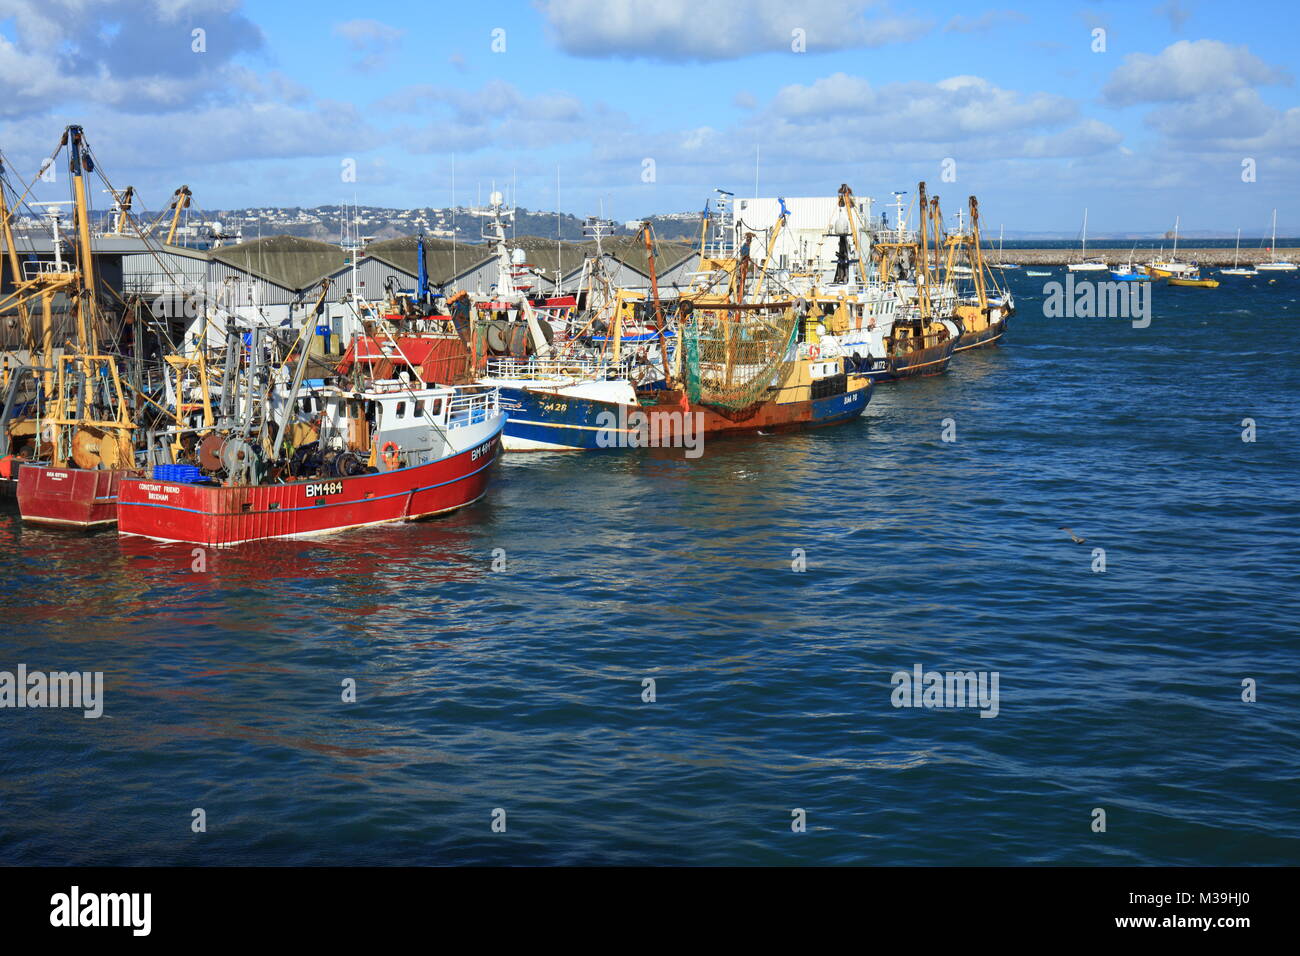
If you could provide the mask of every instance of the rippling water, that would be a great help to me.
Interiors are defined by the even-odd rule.
[[[104,670],[105,717],[89,721],[73,710],[0,710],[0,863],[539,863],[1250,864],[1300,862],[1297,666],[1300,372],[1295,349],[1300,281],[1291,277],[1208,290],[1157,288],[1150,329],[1118,320],[1042,318],[1035,281],[1016,277],[1021,308],[1005,347],[959,356],[947,377],[880,387],[862,421],[815,434],[713,442],[695,462],[661,451],[509,458],[488,501],[444,520],[212,553],[206,572],[194,573],[190,548],[21,529],[13,512],[0,512],[0,668]],[[914,667],[999,672],[1000,714],[989,720],[970,709],[894,709],[891,674]],[[1242,679],[1258,681],[1258,702],[1241,702]],[[807,811],[807,833],[791,832],[792,808]],[[191,810],[202,807],[208,832],[191,833]],[[1243,418],[1256,420],[1257,442],[1241,441]],[[507,832],[491,832],[494,808],[506,810]],[[1091,832],[1096,807],[1107,810],[1107,832]],[[346,678],[356,680],[357,703],[340,701]],[[1094,547],[1105,548],[1106,572],[1092,572]],[[656,701],[642,702],[643,678],[655,679]],[[954,419],[957,441],[940,440],[945,418]],[[494,549],[504,549],[505,571],[492,571]]]

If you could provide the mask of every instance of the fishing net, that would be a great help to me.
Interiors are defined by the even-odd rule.
[[[683,374],[689,402],[737,409],[748,407],[761,399],[765,391],[779,381],[795,358],[794,343],[798,327],[798,316],[792,308],[781,312],[763,313],[729,312],[722,310],[693,310],[683,324],[681,345],[684,349]]]

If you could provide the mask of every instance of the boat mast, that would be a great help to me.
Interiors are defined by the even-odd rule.
[[[1081,261],[1086,261],[1086,239],[1087,231],[1088,211],[1085,207],[1082,234]]]
[[[648,219],[642,224],[641,231],[646,251],[656,327],[659,338],[665,383],[670,385],[670,372],[666,344],[666,334],[664,318],[659,295],[654,251],[651,233],[652,227]]]
[[[919,250],[917,274],[918,303],[922,320],[928,319],[930,313],[928,280],[929,268],[926,229],[926,218],[928,206],[924,180],[918,184],[918,201],[921,214],[919,218]]]
[[[0,157],[0,239],[4,240],[15,287],[23,281],[23,277],[12,228],[11,218],[5,186],[3,157]],[[28,348],[30,364],[35,351],[35,341],[33,335],[30,316],[25,298],[18,297],[17,306],[24,344]],[[4,260],[0,258],[0,288],[3,288],[3,268]]]
[[[980,309],[987,316],[988,303],[987,294],[984,278],[984,264],[980,239],[978,204],[977,198],[972,195],[969,199],[969,208],[971,219],[971,240],[970,244],[974,257],[973,267],[976,293]]]
[[[89,207],[84,177],[84,160],[89,158],[85,149],[83,132],[81,126],[69,126],[65,135],[69,150],[70,173],[72,180],[74,200],[74,216],[78,239],[78,256],[83,288],[88,294],[78,302],[78,346],[84,354],[91,355],[97,352],[95,320],[96,316],[97,287],[89,221]]]

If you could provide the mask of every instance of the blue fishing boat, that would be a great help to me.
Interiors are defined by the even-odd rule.
[[[486,374],[478,379],[478,383],[499,389],[501,406],[508,416],[502,440],[505,451],[591,450],[609,446],[602,434],[602,413],[626,417],[628,411],[638,406],[636,388],[628,377],[626,365],[594,360],[533,358],[526,361],[507,359],[489,360]]]

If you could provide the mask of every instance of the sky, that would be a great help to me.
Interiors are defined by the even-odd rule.
[[[104,172],[117,188],[132,183],[155,210],[184,182],[202,209],[347,203],[400,207],[475,205],[494,185],[523,207],[550,210],[562,211],[620,219],[700,209],[716,187],[761,196],[831,196],[842,182],[882,202],[924,180],[950,215],[975,193],[988,230],[1076,232],[1087,207],[1090,233],[1145,232],[1218,230],[1265,234],[1276,206],[1281,234],[1300,234],[1300,112],[1295,90],[1300,15],[1294,2],[1187,0],[1074,3],[910,3],[892,0],[553,0],[443,3],[241,0],[0,0],[0,149],[13,173],[30,182],[68,123],[81,123]],[[66,187],[41,183],[38,198],[63,199]]]

